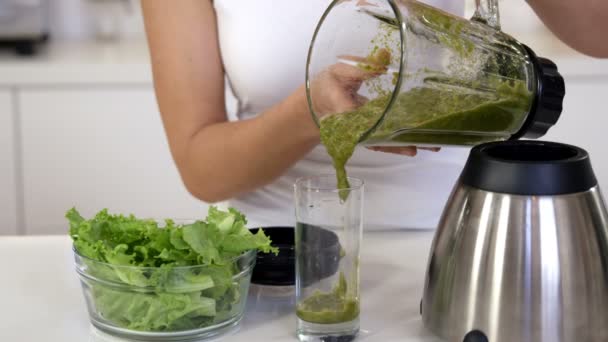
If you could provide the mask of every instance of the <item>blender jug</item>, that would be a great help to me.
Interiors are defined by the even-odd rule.
[[[499,23],[498,0],[477,0],[477,12],[470,21],[413,0],[335,0],[325,12],[317,27],[309,49],[306,71],[306,85],[309,107],[323,137],[339,132],[357,136],[359,144],[370,146],[443,145],[476,145],[484,142],[542,137],[561,115],[565,86],[555,64],[546,59],[537,57],[532,50],[501,31]],[[336,91],[343,93],[341,100],[327,106],[328,98],[336,97]],[[328,76],[335,82],[319,82]]]

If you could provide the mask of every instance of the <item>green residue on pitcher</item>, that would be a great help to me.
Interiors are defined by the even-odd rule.
[[[359,316],[359,302],[357,298],[349,297],[348,293],[348,285],[344,274],[340,273],[338,282],[331,292],[326,292],[316,291],[297,305],[296,313],[299,318],[308,322],[322,324],[333,324],[347,322],[354,320]]]
[[[465,28],[471,24],[464,19],[453,16],[441,10],[422,3],[414,2],[407,2],[406,5],[414,17],[418,19],[422,24],[428,27],[434,32],[439,44],[454,51],[460,58],[470,58],[475,50],[475,45],[469,38],[465,37]]]
[[[394,26],[383,22],[379,22],[377,34],[371,41],[371,50],[366,57],[364,62],[358,64],[358,68],[374,73],[385,73],[390,65],[396,65],[400,63],[395,59],[400,56],[397,52],[399,45],[399,33]],[[366,80],[365,84],[370,94],[376,97],[389,95],[391,91],[382,77],[375,77]],[[393,73],[392,81],[394,86],[398,77],[398,73]]]
[[[383,121],[369,137],[366,142],[371,143],[393,141],[399,143],[450,145],[471,145],[503,138],[517,132],[531,107],[532,95],[523,81],[507,81],[494,81],[490,84],[493,92],[469,90],[452,90],[449,84],[435,84],[431,86],[414,88],[398,95]],[[333,161],[336,171],[339,188],[349,188],[345,166],[362,137],[378,123],[390,102],[391,95],[385,95],[372,100],[353,111],[325,116],[320,122],[320,131],[321,139]],[[339,195],[345,200],[348,193]]]
[[[391,81],[391,85],[396,86],[398,82],[399,78],[399,73],[397,72],[393,72],[393,73]]]

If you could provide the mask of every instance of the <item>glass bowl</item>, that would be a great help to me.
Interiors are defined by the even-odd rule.
[[[91,323],[97,328],[106,333],[123,338],[146,341],[188,341],[204,339],[230,331],[238,325],[244,313],[252,272],[256,259],[256,251],[252,250],[232,259],[227,260],[223,265],[211,265],[168,267],[147,267],[121,266],[93,260],[81,255],[74,249],[77,272],[80,278]]]

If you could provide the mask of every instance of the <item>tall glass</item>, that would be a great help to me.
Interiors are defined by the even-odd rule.
[[[355,338],[359,330],[360,297],[359,292],[359,262],[362,231],[362,215],[364,186],[363,181],[349,177],[350,189],[338,189],[335,175],[324,175],[299,179],[295,184],[296,232],[295,238],[296,248],[296,281],[297,319],[297,334],[300,341],[326,341],[330,340],[349,341]]]

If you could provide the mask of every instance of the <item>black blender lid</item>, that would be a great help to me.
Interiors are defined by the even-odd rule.
[[[537,139],[545,135],[551,127],[557,123],[561,115],[563,108],[563,102],[566,92],[564,79],[558,70],[558,67],[551,60],[537,56],[532,49],[524,45],[527,52],[533,65],[537,82],[536,86],[537,90],[529,115],[520,130],[510,138],[514,140],[521,138]]]
[[[472,187],[492,192],[522,195],[552,195],[569,194],[587,191],[594,187],[598,184],[592,168],[589,156],[585,150],[575,146],[560,143],[541,141],[522,140],[518,141],[496,142],[478,145],[472,149],[461,176],[462,183]]]
[[[279,249],[278,256],[271,253],[266,253],[258,252],[255,266],[254,267],[251,281],[253,284],[274,286],[294,286],[296,277],[295,272],[295,231],[294,227],[284,226],[273,226],[271,227],[262,227],[265,233],[271,240],[273,245]],[[318,266],[318,273],[313,277],[308,277],[307,281],[317,281],[332,275],[337,272],[341,256],[342,249],[337,235],[333,232],[323,228],[312,226],[307,226],[306,232],[312,236],[321,240],[312,242],[314,246],[318,241],[324,246],[323,250],[316,254],[310,256],[310,260],[304,261]],[[250,229],[250,231],[257,234],[258,228]]]

